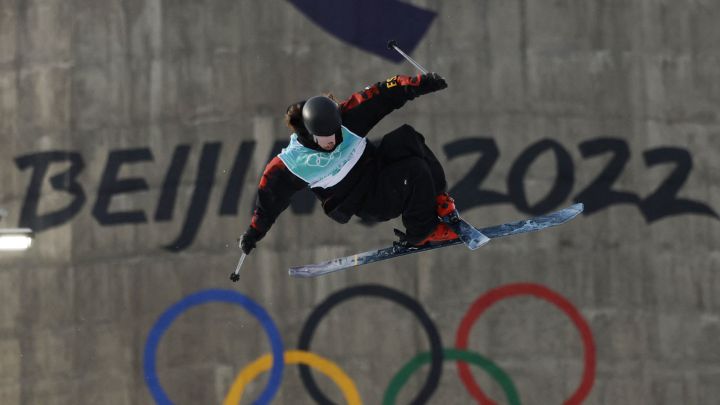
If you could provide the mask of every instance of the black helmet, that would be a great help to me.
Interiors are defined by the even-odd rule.
[[[324,96],[316,96],[307,100],[303,106],[302,113],[304,124],[310,134],[320,136],[328,136],[337,133],[340,128],[342,122],[339,107],[337,103],[329,98]]]

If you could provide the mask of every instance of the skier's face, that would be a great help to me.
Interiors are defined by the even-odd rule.
[[[325,136],[320,136],[314,135],[313,137],[316,143],[323,149],[329,151],[333,150],[336,145],[336,137],[333,133],[333,135]]]

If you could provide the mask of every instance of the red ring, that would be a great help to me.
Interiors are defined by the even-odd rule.
[[[487,292],[481,296],[474,302],[463,318],[456,334],[456,348],[462,350],[467,349],[469,335],[471,328],[483,312],[499,301],[516,295],[531,295],[548,301],[566,313],[580,333],[584,348],[584,369],[580,384],[571,397],[564,402],[565,405],[579,405],[588,395],[595,380],[596,356],[596,350],[591,329],[578,310],[574,307],[572,303],[557,293],[542,285],[529,283],[517,283],[498,287]],[[492,400],[485,395],[479,386],[474,380],[469,367],[467,363],[459,361],[456,364],[462,381],[472,396],[482,405],[495,404]]]

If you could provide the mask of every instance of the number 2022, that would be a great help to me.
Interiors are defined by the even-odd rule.
[[[483,181],[487,178],[500,155],[497,145],[493,138],[475,137],[454,141],[443,146],[448,160],[471,154],[480,154],[479,158],[462,179],[449,192],[462,204],[461,208],[466,209],[478,206],[512,202],[521,212],[536,215],[543,214],[561,205],[571,194],[575,178],[575,167],[570,153],[558,142],[550,139],[543,139],[527,147],[512,164],[507,180],[507,193],[482,188]],[[675,147],[659,147],[642,152],[646,167],[673,163],[674,168],[669,174],[650,194],[643,198],[633,192],[619,190],[614,187],[630,158],[630,149],[625,141],[618,138],[603,137],[584,141],[577,146],[584,160],[608,154],[610,158],[598,175],[583,189],[575,195],[574,201],[585,203],[585,214],[590,215],[615,204],[635,204],[649,224],[668,216],[684,214],[699,214],[718,218],[717,213],[706,203],[677,197],[693,168],[692,157],[687,150]],[[552,187],[542,199],[531,205],[526,195],[524,181],[531,164],[546,152],[554,154],[556,165],[556,176]]]

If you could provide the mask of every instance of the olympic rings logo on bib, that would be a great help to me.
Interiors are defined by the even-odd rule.
[[[333,403],[320,389],[311,375],[310,367],[326,375],[339,389],[345,402],[350,405],[362,405],[360,393],[351,377],[337,364],[310,351],[310,344],[314,333],[321,320],[336,306],[355,297],[379,298],[395,303],[412,313],[421,325],[429,342],[430,350],[418,354],[398,370],[386,388],[382,405],[395,404],[398,394],[413,374],[425,364],[429,364],[429,371],[424,383],[412,399],[411,403],[429,403],[440,382],[444,361],[455,361],[463,384],[478,404],[496,404],[481,389],[470,372],[468,364],[476,366],[488,374],[501,387],[508,404],[520,405],[520,396],[510,376],[497,364],[480,354],[467,350],[470,329],[483,313],[499,301],[517,296],[531,296],[547,301],[564,312],[579,332],[583,344],[584,368],[579,385],[563,404],[580,405],[589,394],[595,379],[596,351],[591,329],[578,310],[564,297],[542,285],[527,283],[517,283],[494,288],[476,299],[463,317],[457,332],[455,348],[443,348],[440,334],[432,320],[419,302],[403,292],[380,285],[361,285],[349,287],[334,293],[314,308],[302,328],[296,350],[286,350],[276,326],[267,311],[243,294],[230,290],[205,290],[189,295],[167,309],[154,324],[146,340],[143,363],[145,381],[155,402],[162,405],[173,404],[160,384],[156,371],[156,354],[162,336],[181,314],[194,307],[212,302],[230,303],[242,307],[258,320],[270,340],[271,350],[240,370],[223,401],[224,405],[240,404],[246,386],[262,373],[269,371],[270,375],[265,387],[253,403],[262,405],[270,404],[280,388],[285,364],[299,365],[301,381],[311,397],[318,403]]]
[[[335,158],[341,154],[339,149],[338,151],[337,149],[330,153],[315,153],[308,155],[306,159],[305,164],[310,167],[327,167]]]

